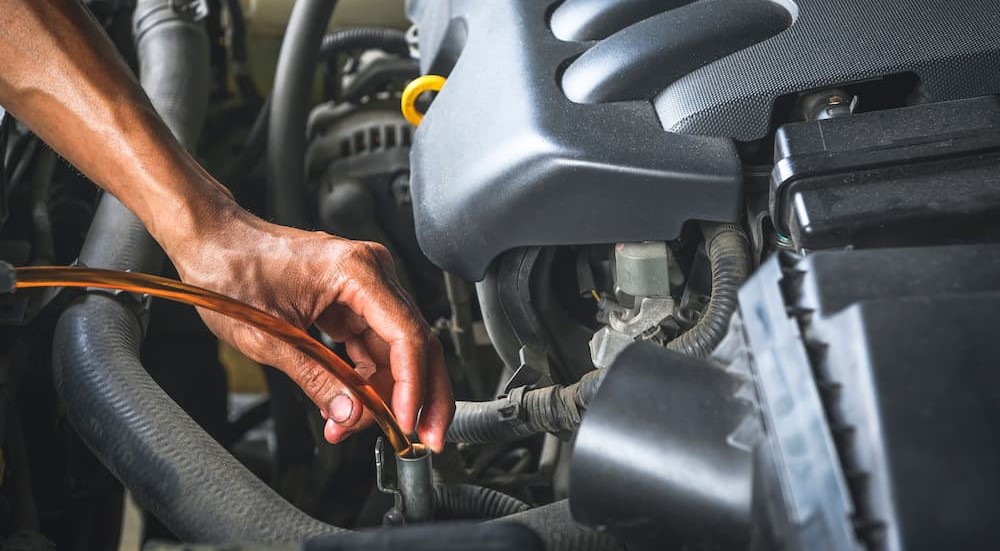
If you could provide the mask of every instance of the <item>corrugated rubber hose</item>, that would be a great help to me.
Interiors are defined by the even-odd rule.
[[[529,506],[520,500],[496,490],[479,486],[464,484],[441,485],[435,488],[435,520],[482,520],[497,519],[529,510]]]
[[[711,266],[712,278],[712,288],[710,300],[701,317],[694,326],[667,344],[666,348],[696,357],[708,357],[718,345],[727,332],[730,320],[737,306],[739,288],[750,274],[751,266],[748,240],[744,233],[735,225],[725,224],[721,225],[706,225],[703,230]]]
[[[578,428],[584,412],[595,394],[603,375],[603,370],[595,370],[584,375],[579,382],[566,386],[555,385],[511,394],[506,397],[486,402],[457,402],[455,415],[445,439],[452,442],[473,443],[488,443],[514,440],[535,434],[570,432]]]

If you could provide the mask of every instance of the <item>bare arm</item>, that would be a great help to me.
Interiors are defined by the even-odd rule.
[[[344,343],[359,369],[390,401],[404,431],[417,430],[424,442],[439,450],[454,408],[440,347],[394,275],[388,253],[378,244],[348,241],[330,235],[276,226],[254,217],[235,204],[227,190],[217,182],[176,142],[105,35],[77,0],[8,0],[0,12],[0,103],[88,177],[124,202],[142,221],[171,258],[184,280],[239,298],[304,327],[314,324]],[[325,432],[329,441],[337,441],[371,422],[370,416],[327,372],[297,352],[248,327],[202,311],[206,323],[216,334],[256,360],[282,369],[301,386],[329,420]]]

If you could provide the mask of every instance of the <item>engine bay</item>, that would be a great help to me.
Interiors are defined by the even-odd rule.
[[[359,375],[344,342],[314,326],[295,338],[303,350],[363,394],[378,423],[335,445],[323,440],[326,416],[286,374],[245,357],[205,327],[168,279],[128,288],[144,274],[181,278],[138,218],[110,193],[102,192],[22,123],[0,108],[0,371],[0,549],[231,550],[463,549],[476,550],[840,550],[991,549],[1000,483],[1000,345],[994,335],[1000,316],[1000,4],[991,0],[514,0],[298,1],[236,0],[82,0],[131,68],[171,132],[244,208],[273,222],[384,246],[401,286],[440,342],[456,403],[443,452],[433,453],[395,423],[390,401]],[[106,277],[29,289],[29,276],[43,266],[111,270]]]

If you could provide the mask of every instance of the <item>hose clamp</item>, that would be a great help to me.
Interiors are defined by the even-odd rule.
[[[530,433],[527,429],[527,421],[523,405],[524,395],[529,388],[525,386],[521,386],[513,389],[507,395],[507,403],[497,409],[498,420],[510,427],[520,434]]]
[[[148,327],[150,319],[150,311],[152,303],[152,296],[147,294],[126,291],[118,289],[109,289],[92,287],[88,287],[84,289],[84,294],[101,294],[110,297],[114,299],[123,305],[136,316],[144,335]],[[78,259],[70,265],[84,267],[88,267]],[[132,272],[132,270],[124,270],[127,272]]]

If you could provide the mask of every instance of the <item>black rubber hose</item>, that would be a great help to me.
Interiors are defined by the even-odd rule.
[[[253,108],[259,108],[262,104],[263,100],[249,72],[246,48],[246,27],[243,12],[239,0],[224,0],[229,16],[232,69],[233,78],[244,101]]]
[[[544,540],[546,551],[608,551],[625,549],[610,534],[589,528],[577,523],[573,520],[569,510],[568,501],[564,500],[506,517],[494,522],[515,522],[533,530]]]
[[[142,328],[135,310],[124,300],[105,293],[90,293],[68,307],[56,325],[53,347],[54,378],[69,417],[80,436],[100,460],[135,496],[138,502],[182,538],[199,541],[224,542],[255,540],[263,542],[298,541],[304,537],[338,530],[308,517],[272,491],[215,442],[155,384],[138,359]],[[142,84],[159,114],[186,148],[193,147],[201,127],[209,91],[208,42],[202,27],[173,12],[170,0],[138,0],[133,20]],[[156,273],[160,270],[164,256],[137,218],[109,194],[104,195],[80,256],[81,263],[91,266]]]
[[[382,27],[358,27],[335,31],[325,35],[322,40],[320,51],[322,59],[327,62],[331,62],[335,56],[342,52],[354,49],[378,49],[391,54],[408,57],[410,52],[405,32],[399,29]]]
[[[496,490],[480,486],[464,484],[441,485],[435,488],[435,520],[492,520],[527,511],[530,507],[520,500]]]
[[[749,275],[751,268],[749,245],[746,235],[736,226],[727,224],[707,226],[703,229],[705,236],[712,274],[712,288],[711,297],[701,317],[694,326],[667,344],[666,348],[696,357],[708,357],[719,344],[727,332],[730,320],[737,307],[738,291]]]
[[[454,419],[446,434],[446,440],[453,442],[470,443],[487,443],[508,441],[546,432],[552,433],[571,432],[579,427],[582,416],[596,392],[604,372],[599,369],[585,374],[579,382],[566,386],[557,385],[526,391],[521,394],[513,392],[507,397],[485,402],[457,402]]]
[[[310,94],[316,71],[323,34],[336,4],[336,0],[298,0],[294,5],[279,54],[271,100],[267,146],[267,173],[268,197],[273,216],[278,223],[304,228],[307,222],[305,207],[305,172],[306,128]]]
[[[156,516],[176,535],[186,541],[218,543],[244,542],[277,543],[298,541],[309,536],[333,532],[338,529],[315,520],[293,507],[242,465],[206,433],[158,387],[138,360],[141,329],[137,316],[124,302],[111,296],[93,293],[68,308],[57,324],[54,363],[56,385],[75,429],[97,456],[131,492],[141,507]]]

